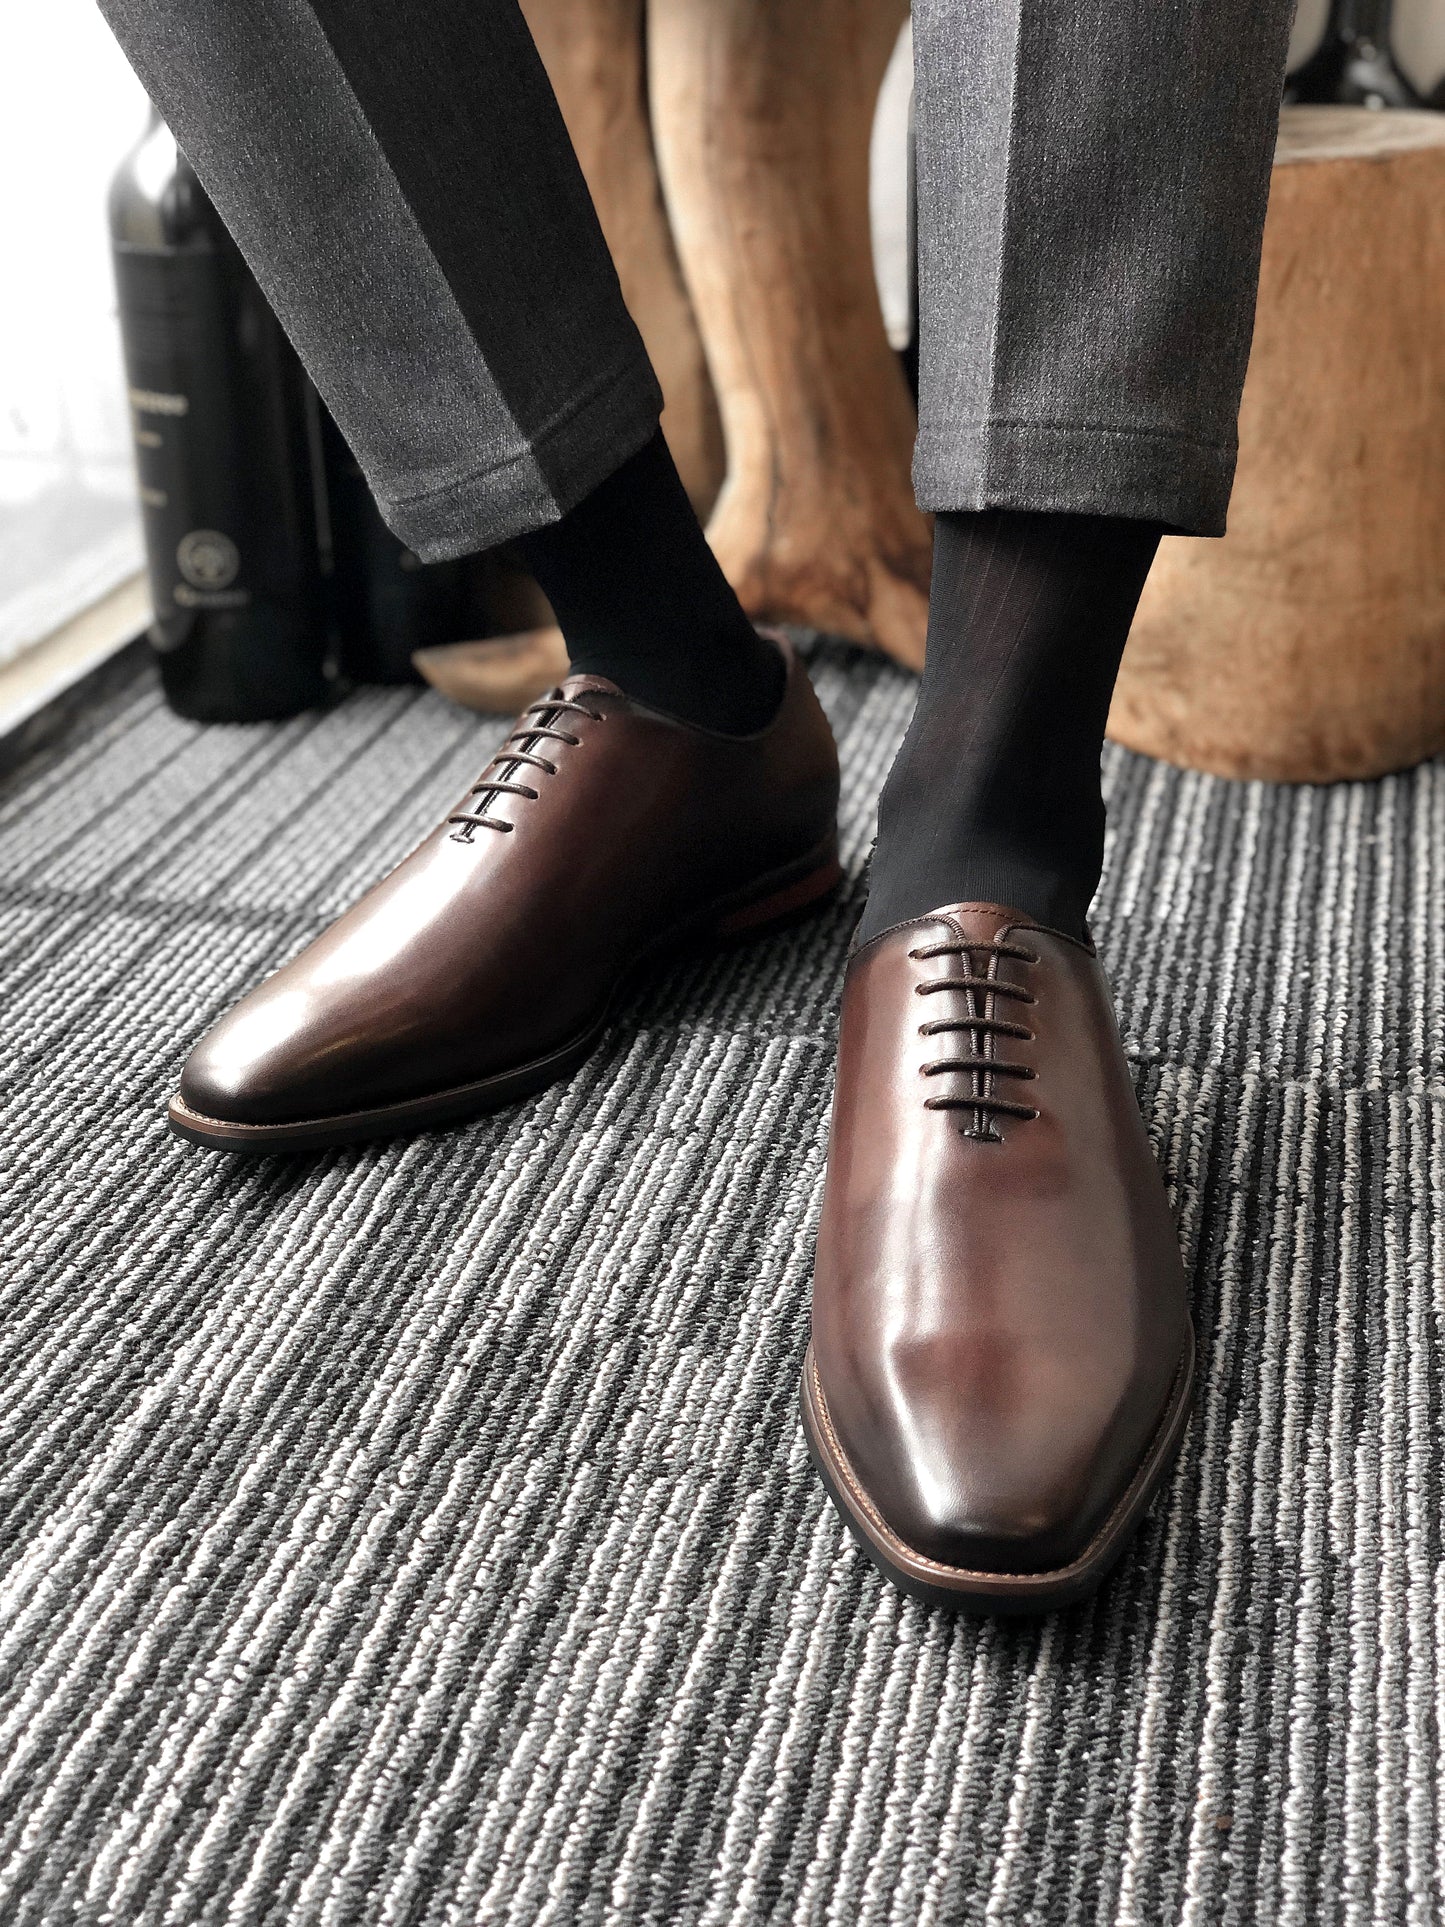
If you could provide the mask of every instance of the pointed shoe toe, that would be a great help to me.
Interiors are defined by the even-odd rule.
[[[337,1109],[336,1058],[348,1044],[344,1028],[326,1020],[342,1013],[318,1008],[301,987],[290,985],[296,966],[290,966],[241,1000],[197,1044],[186,1061],[167,1115],[174,1131],[207,1146],[243,1149],[253,1142],[275,1148],[295,1132],[304,1132]],[[367,1082],[353,1044],[346,1085],[349,1109]]]
[[[180,1076],[175,1106],[194,1116],[235,1125],[266,1125],[301,1114],[287,1061],[288,1053],[250,1040],[247,1002],[241,1004],[200,1040],[187,1059]]]
[[[1061,1454],[1052,1439],[1032,1450],[1014,1439],[952,1437],[952,1451],[936,1455],[925,1467],[918,1453],[922,1428],[863,1425],[849,1439],[837,1421],[811,1346],[805,1361],[801,1400],[804,1432],[817,1472],[852,1533],[887,1579],[932,1605],[1005,1614],[1036,1613],[1066,1606],[1093,1593],[1121,1556],[1175,1454],[1186,1419],[1193,1368],[1192,1332],[1186,1327],[1185,1344],[1168,1397],[1151,1431],[1134,1439],[1123,1460],[1127,1475],[1091,1482],[1083,1465]],[[1107,1457],[1100,1442],[1092,1467]]]

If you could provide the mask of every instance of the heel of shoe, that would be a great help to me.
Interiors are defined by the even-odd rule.
[[[799,919],[818,907],[836,891],[842,879],[843,874],[835,840],[802,873],[764,888],[763,893],[718,915],[711,924],[711,934],[722,939],[757,935]]]

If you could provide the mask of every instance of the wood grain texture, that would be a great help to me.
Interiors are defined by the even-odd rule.
[[[412,660],[423,678],[448,699],[462,707],[482,714],[512,716],[568,676],[570,664],[560,631],[553,625],[497,637],[431,647],[416,652]]]
[[[1256,334],[1240,419],[1240,460],[1228,535],[1220,541],[1165,540],[1126,652],[1109,726],[1114,740],[1174,762],[1226,775],[1306,782],[1370,776],[1412,765],[1445,749],[1445,116],[1331,108],[1286,109],[1266,228]]]
[[[655,144],[676,243],[707,353],[725,429],[728,474],[708,534],[745,607],[758,619],[794,621],[880,648],[913,667],[922,661],[930,563],[930,525],[914,504],[909,474],[915,423],[913,406],[883,325],[873,276],[868,204],[869,135],[881,79],[908,9],[903,0],[651,0],[648,22]]]

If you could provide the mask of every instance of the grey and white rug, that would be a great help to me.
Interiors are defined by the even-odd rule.
[[[104,697],[10,782],[0,804],[0,1239],[0,1920],[7,1924],[672,1927],[805,1922],[849,1927],[1436,1923],[1441,1917],[1445,1603],[1440,1476],[1445,1244],[1445,767],[1332,791],[1231,785],[1109,752],[1113,847],[1098,923],[1144,1105],[1182,1220],[1203,1347],[1202,1395],[1176,1476],[1123,1571],[1092,1607],[1030,1626],[948,1620],[892,1593],[851,1546],[808,1470],[794,1415],[838,986],[878,784],[912,699],[906,678],[872,661],[822,647],[813,668],[844,748],[850,896],[819,923],[677,971],[629,1009],[573,1082],[461,1133],[298,1160],[230,1164],[169,1139],[160,1112],[189,1039],[399,857],[473,775],[495,735],[429,695],[377,691],[284,727],[200,730],[169,717],[145,676]]]

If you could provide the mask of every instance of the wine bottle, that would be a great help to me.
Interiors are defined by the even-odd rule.
[[[335,422],[323,410],[322,429],[331,569],[332,604],[340,674],[349,683],[399,684],[422,681],[411,661],[414,651],[468,638],[478,620],[472,588],[473,575],[466,561],[425,564],[386,526],[366,478]]]
[[[1288,79],[1285,98],[1289,102],[1351,104],[1377,109],[1422,107],[1424,102],[1395,59],[1392,46],[1393,0],[1333,0],[1321,47]]]
[[[151,634],[166,698],[175,711],[194,720],[237,722],[288,716],[329,700],[329,633],[317,523],[318,426],[315,397],[290,344],[200,182],[156,113],[114,179],[108,209],[154,617]]]

